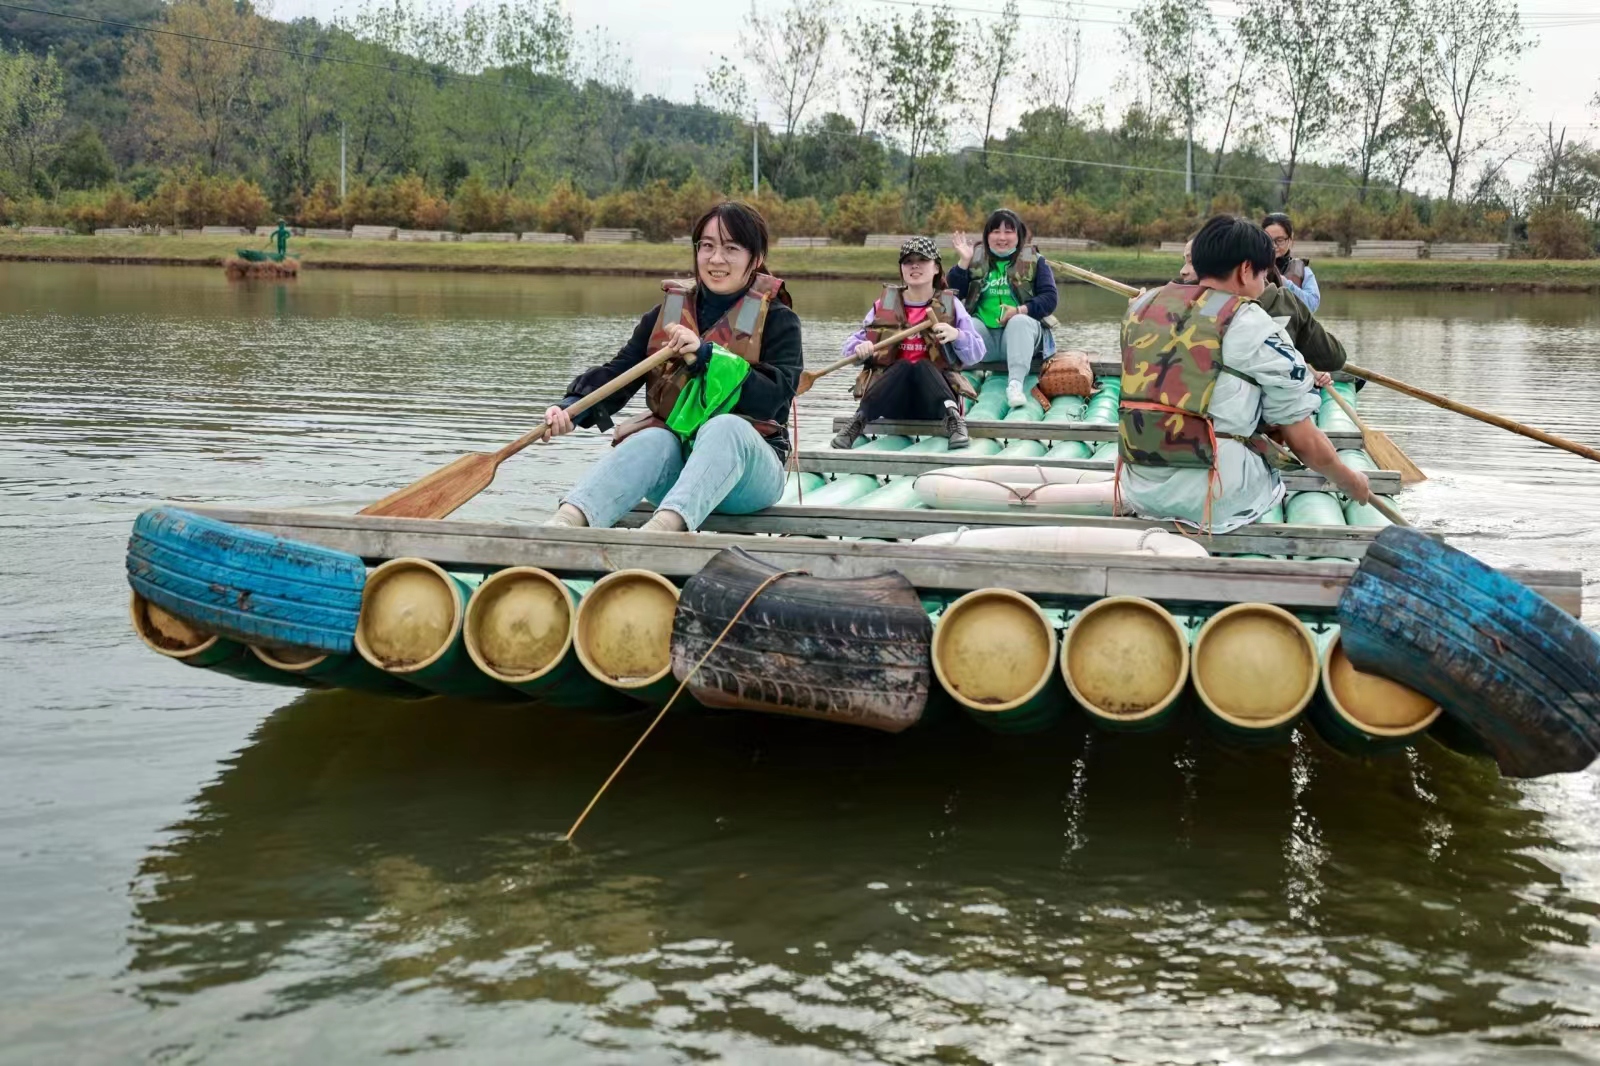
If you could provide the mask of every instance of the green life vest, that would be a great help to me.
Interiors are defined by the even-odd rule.
[[[685,445],[690,445],[699,428],[718,415],[728,413],[739,399],[743,382],[750,372],[750,362],[713,342],[709,364],[703,374],[689,378],[681,390],[666,420],[667,427],[675,433]]]
[[[1254,379],[1226,367],[1222,360],[1222,338],[1247,298],[1200,286],[1170,283],[1133,301],[1121,329],[1122,370],[1119,421],[1119,458],[1130,465],[1213,469],[1216,461],[1217,437],[1209,412],[1218,376],[1227,372],[1255,385]]]

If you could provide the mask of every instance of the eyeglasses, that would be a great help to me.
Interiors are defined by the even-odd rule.
[[[1274,246],[1279,248],[1288,247],[1292,242],[1292,238],[1287,236],[1283,237],[1276,237],[1272,239]]]

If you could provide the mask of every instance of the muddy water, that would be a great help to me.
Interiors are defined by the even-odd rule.
[[[292,285],[227,286],[213,270],[0,264],[0,1061],[361,1061],[397,1053],[446,1062],[899,1062],[1576,1061],[1595,1053],[1600,1011],[1600,797],[1594,772],[1519,785],[1436,747],[1374,766],[1341,761],[1310,739],[1272,752],[1234,752],[1182,731],[1154,738],[988,738],[950,724],[891,739],[761,718],[683,718],[666,724],[571,849],[553,843],[642,723],[331,694],[298,697],[186,669],[146,653],[129,637],[120,557],[131,517],[156,499],[353,509],[449,458],[517,436],[578,370],[614,350],[652,294],[649,282],[315,273]],[[1590,443],[1600,387],[1600,308],[1591,296],[1333,293],[1323,315],[1362,363]],[[1433,477],[1404,498],[1408,513],[1491,561],[1599,571],[1600,468],[1370,388],[1363,406]],[[540,516],[604,442],[581,434],[517,458],[466,517]],[[812,363],[830,359],[871,296],[870,286],[795,285]],[[1111,349],[1116,301],[1078,287],[1066,292],[1066,342]],[[819,444],[844,397],[837,381],[808,396],[801,434]]]

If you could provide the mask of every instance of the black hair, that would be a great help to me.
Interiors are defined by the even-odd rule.
[[[1266,271],[1275,258],[1272,241],[1263,228],[1250,220],[1230,215],[1219,215],[1209,219],[1194,236],[1191,260],[1198,279],[1227,279],[1242,263],[1249,263],[1258,273]]]
[[[718,220],[726,238],[751,252],[752,274],[765,271],[765,263],[770,243],[769,227],[757,208],[742,201],[728,200],[714,206],[696,221],[691,232],[691,247],[694,251],[693,274],[698,282],[698,245],[707,227],[713,219]],[[777,298],[787,306],[792,306],[786,286],[779,289]]]
[[[1271,225],[1277,225],[1282,227],[1286,236],[1292,239],[1294,235],[1294,227],[1289,214],[1278,212],[1267,214],[1261,221],[1262,230]]]
[[[1009,223],[1016,232],[1018,237],[1016,249],[1011,255],[1015,255],[1026,245],[1029,235],[1029,231],[1026,225],[1015,212],[1007,208],[998,208],[989,215],[984,225],[982,233],[982,241],[985,255],[993,257],[995,253],[988,247],[988,239],[992,232],[1003,222]]]

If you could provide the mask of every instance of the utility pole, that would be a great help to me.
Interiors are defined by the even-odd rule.
[[[342,202],[346,196],[346,124],[341,121],[340,162],[340,197]]]
[[[1194,85],[1192,79],[1188,84],[1188,91],[1186,95],[1186,183],[1185,190],[1187,196],[1193,196],[1195,191],[1193,159],[1193,139]],[[1193,57],[1193,40],[1194,34],[1192,24],[1187,41],[1187,52],[1188,76],[1191,80],[1194,76]]]
[[[753,108],[752,143],[752,187],[754,196],[759,196],[759,107],[757,103]]]

